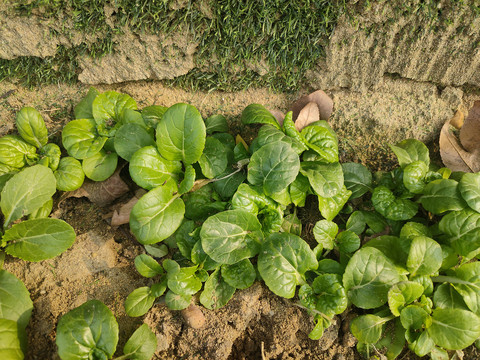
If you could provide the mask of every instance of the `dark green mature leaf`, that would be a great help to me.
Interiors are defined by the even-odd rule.
[[[227,303],[232,297],[235,292],[235,288],[227,283],[221,274],[220,269],[216,269],[210,276],[206,282],[203,290],[200,296],[200,301],[202,305],[209,309],[217,309],[227,304]]]
[[[7,135],[0,138],[0,163],[15,168],[21,168],[27,165],[27,159],[36,157],[36,147],[26,142],[18,136],[11,135]]]
[[[185,211],[185,216],[190,219],[200,221],[204,221],[210,216],[222,211],[225,210],[227,203],[222,201],[214,189],[213,184],[210,183],[195,191],[187,193],[182,197],[185,203],[186,208]]]
[[[348,303],[346,292],[341,282],[341,277],[334,274],[321,274],[315,278],[312,284],[312,289],[316,297],[315,309],[328,317],[332,317],[336,314],[340,314],[346,310]]]
[[[97,300],[91,300],[78,307],[70,311],[61,317],[57,326],[56,342],[58,349],[58,354],[62,360],[68,360],[87,359],[92,355],[98,359],[110,359],[115,352],[118,341],[118,325],[112,312],[104,304]]]
[[[202,247],[201,240],[198,240],[193,247],[191,251],[191,258],[192,262],[200,267],[204,270],[209,271],[219,268],[221,264],[215,261],[209,256],[205,252]],[[205,278],[200,280],[205,281]]]
[[[96,181],[103,181],[109,178],[115,171],[117,166],[118,160],[118,155],[115,153],[108,153],[102,150],[92,156],[84,159],[83,158],[82,168],[86,176],[90,179]]]
[[[406,265],[412,276],[421,275],[432,275],[440,269],[443,259],[443,253],[439,244],[432,239],[424,236],[418,236],[412,240]]]
[[[254,267],[249,259],[245,259],[237,263],[230,265],[222,265],[221,270],[222,279],[226,282],[231,286],[237,289],[245,289],[251,286],[254,282],[256,278],[256,272]]]
[[[465,173],[462,177],[459,183],[459,190],[462,197],[466,202],[470,208],[480,213],[480,173]]]
[[[0,358],[4,359],[13,360],[24,360],[24,353],[21,346],[20,339],[21,334],[18,325],[15,321],[0,318]]]
[[[150,287],[145,286],[136,289],[129,294],[126,299],[124,304],[127,315],[132,317],[136,317],[141,316],[147,313],[153,305],[155,301],[156,297],[152,292]]]
[[[390,145],[390,147],[397,157],[400,165],[403,168],[409,164],[418,161],[422,161],[428,166],[430,163],[429,151],[425,144],[415,139],[407,139],[402,141],[395,145]]]
[[[253,185],[262,186],[267,195],[281,191],[294,181],[300,169],[300,161],[298,156],[289,144],[280,141],[268,144],[262,147],[253,154],[248,165],[248,174],[247,179]]]
[[[92,106],[94,100],[97,96],[100,93],[95,88],[91,87],[90,88],[87,94],[74,108],[74,113],[75,119],[93,119]]]
[[[329,198],[334,196],[341,191],[344,185],[344,180],[342,168],[338,162],[336,163],[324,164],[319,162],[303,161],[301,164],[300,171],[302,175],[306,176],[309,180],[310,184],[317,195],[325,198]]]
[[[378,349],[381,353],[385,355],[387,359],[396,359],[402,352],[404,348],[405,342],[405,330],[403,327],[399,318],[391,321],[386,324],[381,338],[375,345],[376,349]]]
[[[480,272],[480,262],[473,262],[471,263],[464,264],[454,270],[457,277],[462,280],[458,283],[452,283],[452,285],[458,293],[462,296],[465,303],[471,311],[480,316],[480,280],[479,276]]]
[[[386,218],[390,220],[408,220],[415,216],[418,210],[418,204],[406,199],[396,198],[391,190],[384,186],[379,186],[374,189],[372,196],[372,203],[376,211],[378,212]]]
[[[305,201],[307,196],[310,192],[311,187],[308,178],[299,173],[294,181],[290,184],[289,188],[290,196],[292,203],[296,206],[302,207],[305,206]]]
[[[51,198],[56,191],[56,180],[50,168],[40,165],[36,165],[25,169],[14,175],[5,185],[1,193],[0,206],[5,217],[4,226],[5,228],[12,222],[34,211],[40,207]]]
[[[203,173],[207,178],[212,179],[218,176],[223,173],[226,169],[228,164],[227,152],[225,146],[217,139],[213,137],[207,137],[204,150],[199,160],[198,161]]]
[[[72,191],[77,189],[81,187],[84,181],[84,177],[85,177],[82,165],[78,160],[72,157],[65,157],[61,158],[57,169],[54,174],[56,181],[56,186],[58,190],[63,191]]]
[[[145,254],[140,254],[135,258],[134,262],[136,270],[144,277],[150,278],[164,273],[162,266],[154,259],[150,256]]]
[[[382,334],[383,326],[389,319],[370,314],[359,316],[352,320],[350,327],[352,333],[361,343],[370,344],[374,344],[380,340]]]
[[[119,128],[115,134],[114,141],[114,145],[116,153],[125,160],[130,161],[134,153],[138,150],[146,146],[154,146],[155,144],[153,134],[149,133],[145,128],[137,124],[124,124]]]
[[[241,116],[241,120],[243,124],[267,124],[272,125],[277,128],[281,129],[279,124],[276,119],[263,105],[257,104],[249,104],[243,111]]]
[[[428,171],[428,165],[422,161],[415,161],[405,166],[403,176],[403,183],[406,188],[411,192],[416,194],[421,193],[424,189],[425,185],[425,178]]]
[[[435,309],[432,318],[432,324],[427,330],[428,333],[437,345],[449,350],[458,350],[463,349],[471,345],[476,339],[480,337],[480,318],[472,312],[458,309]]]
[[[480,214],[470,209],[459,211],[454,211],[446,215],[440,220],[439,227],[440,231],[447,235],[447,240],[457,253],[463,256],[467,256],[472,252],[476,251],[480,246]]]
[[[344,177],[344,181],[345,185],[348,190],[352,191],[351,199],[359,198],[367,192],[372,190],[372,175],[368,169],[364,165],[356,163],[343,163],[342,168]]]
[[[40,113],[35,109],[31,107],[24,107],[17,113],[16,118],[16,126],[19,133],[22,138],[27,142],[35,147],[39,148],[47,144],[48,140],[48,132],[44,121]]]
[[[299,237],[288,233],[273,233],[265,241],[259,255],[257,264],[259,272],[269,289],[277,295],[287,298],[292,298],[295,294],[296,285],[301,285],[305,283],[304,274],[309,270],[315,270],[318,265],[315,255],[306,242]]]
[[[322,244],[324,249],[331,250],[334,248],[335,238],[338,232],[338,228],[337,224],[331,221],[325,220],[319,220],[315,225],[313,229],[313,234],[316,240],[320,244]]]
[[[129,360],[150,360],[153,356],[156,350],[157,346],[157,340],[155,335],[150,328],[146,324],[142,324],[132,335],[128,340],[125,345],[123,349],[124,356],[128,356]]]
[[[263,238],[260,224],[256,216],[244,210],[230,210],[219,213],[208,218],[203,225],[200,234],[204,251],[214,260],[222,264],[234,264],[240,261],[254,256],[259,252]]]
[[[436,308],[447,309],[449,308],[454,309],[458,309],[469,310],[468,306],[465,303],[462,296],[455,289],[452,285],[447,283],[443,283],[436,288],[433,298],[434,303]]]
[[[388,298],[387,295],[390,287],[400,281],[406,280],[405,276],[400,275],[396,267],[380,250],[371,247],[367,247],[361,249],[354,254],[348,263],[343,278],[343,283],[349,298],[355,306],[365,309],[369,309],[378,307],[386,303]]]
[[[388,293],[388,304],[391,311],[394,316],[400,316],[400,313],[404,306],[411,303],[420,297],[423,293],[424,289],[422,285],[416,282],[410,281],[403,281],[405,282],[400,282],[391,287]]]
[[[426,210],[436,214],[440,214],[449,211],[456,211],[464,209],[468,206],[467,205],[462,198],[456,181],[449,179],[443,179],[439,180],[435,180],[426,185],[423,191],[423,195],[420,199],[421,204]]]
[[[368,241],[363,247],[373,247],[379,250],[390,260],[394,262],[397,267],[397,270],[405,268],[411,241],[393,236],[387,235],[383,235],[374,238]],[[406,269],[404,273],[407,273]]]
[[[6,243],[6,253],[13,256],[29,261],[40,261],[52,258],[60,254],[72,246],[75,240],[75,231],[71,226],[62,220],[50,218],[37,219],[27,220],[14,225],[6,231],[2,240]]]
[[[180,225],[183,219],[185,211],[185,206],[182,200],[178,196],[177,192],[178,190],[177,186],[173,180],[167,180],[164,185],[160,185],[141,197],[138,202],[134,206],[130,215],[130,227],[139,242],[143,244],[151,244],[159,242],[167,238],[175,232]]]
[[[130,160],[129,169],[130,175],[137,185],[149,190],[161,185],[170,178],[177,180],[182,169],[182,164],[178,161],[170,161],[163,158],[154,146],[146,146],[136,151],[132,156]]]
[[[90,119],[80,119],[78,120],[73,120],[66,124],[62,131],[62,144],[70,156],[79,159],[87,158],[93,156],[101,150],[107,140],[107,137],[99,136],[96,129],[96,124],[94,120]]]
[[[17,327],[23,331],[27,326],[29,322],[33,308],[33,304],[28,291],[24,284],[12,274],[5,270],[0,270],[0,319],[7,319],[15,322]]]
[[[132,99],[129,95],[120,93],[113,91],[107,91],[96,96],[92,104],[92,111],[93,117],[97,125],[104,124],[110,120],[118,121],[120,116],[125,109],[137,110],[137,105],[134,99]]]
[[[229,130],[227,120],[223,115],[217,114],[211,116],[205,120],[206,129],[206,133],[210,135],[216,132],[228,132]]]
[[[355,233],[351,231],[346,230],[339,233],[336,240],[339,251],[343,253],[352,253],[357,250],[358,250],[361,244],[361,242],[359,236]]]
[[[333,163],[338,162],[338,141],[335,133],[326,121],[321,120],[315,122],[301,130],[301,134],[308,148],[312,149],[318,156],[317,160],[326,163]]]
[[[199,160],[204,149],[206,137],[206,131],[204,122],[201,115],[195,107],[184,103],[180,103],[172,106],[164,113],[156,128],[156,139],[158,150],[163,157],[168,160],[180,160],[187,164],[193,164]]]
[[[237,190],[240,185],[244,182],[247,177],[246,172],[244,171],[237,172],[233,175],[226,177],[231,174],[236,170],[231,170],[228,166],[226,171],[218,176],[219,179],[225,177],[223,180],[215,181],[213,184],[216,192],[224,199],[228,199],[232,197]]]
[[[351,192],[349,189],[348,191],[344,185],[337,194],[332,197],[326,198],[319,196],[318,195],[319,210],[321,214],[325,219],[330,221],[334,219],[336,215],[340,212],[350,197]]]

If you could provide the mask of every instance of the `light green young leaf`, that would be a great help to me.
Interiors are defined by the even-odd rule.
[[[185,168],[184,177],[182,181],[180,182],[179,187],[179,194],[184,194],[191,191],[195,183],[196,176],[196,172],[192,165],[186,165]]]
[[[338,228],[337,224],[331,221],[325,220],[319,220],[315,225],[313,229],[313,234],[316,240],[320,244],[322,244],[324,249],[329,250],[333,250],[335,242],[335,238],[338,232]]]
[[[437,242],[430,238],[422,236],[413,238],[410,249],[406,265],[412,276],[421,275],[432,275],[440,269],[443,259],[443,253],[441,247]]]
[[[312,284],[312,288],[313,292],[316,296],[316,300],[315,309],[328,317],[332,317],[337,314],[341,314],[346,310],[348,303],[346,292],[341,281],[341,277],[335,274],[321,274],[315,278]]]
[[[114,91],[107,91],[96,96],[92,104],[92,113],[94,118],[97,125],[104,124],[110,120],[118,121],[121,114],[125,109],[129,109],[136,110],[137,106],[135,100],[128,95],[119,93]]]
[[[428,165],[422,161],[415,161],[405,166],[403,174],[403,183],[406,188],[411,192],[415,194],[422,193],[426,184],[425,182],[425,178],[428,171]]]
[[[333,163],[338,162],[338,141],[335,133],[326,121],[322,120],[315,122],[301,130],[301,135],[305,140],[307,147],[311,149],[318,154],[318,161],[325,163]]]
[[[323,164],[319,162],[302,161],[300,169],[301,174],[307,177],[312,187],[316,194],[324,198],[329,198],[338,194],[342,189],[344,185],[344,179],[341,165],[338,163]]]
[[[380,340],[382,334],[383,326],[390,318],[384,318],[371,314],[359,316],[352,320],[350,327],[352,333],[361,343],[370,344],[374,344]]]
[[[206,137],[206,131],[204,122],[200,114],[196,108],[187,104],[180,103],[172,106],[164,113],[156,128],[156,139],[158,150],[163,157],[168,160],[180,160],[187,164],[193,164],[199,160],[204,149]]]
[[[166,293],[165,298],[165,303],[170,310],[182,310],[186,308],[190,305],[192,297],[191,295],[181,295],[177,294],[170,290]]]
[[[72,246],[75,239],[75,231],[71,226],[62,220],[50,218],[37,219],[27,220],[14,225],[6,231],[2,239],[6,244],[5,252],[10,255],[29,261],[40,261],[52,258],[60,254]]]
[[[235,292],[235,288],[227,283],[221,274],[220,269],[216,269],[210,276],[205,283],[204,289],[200,296],[200,301],[202,305],[209,309],[217,309],[227,304],[227,303],[233,296]]]
[[[209,217],[203,224],[200,234],[203,249],[212,259],[222,264],[234,264],[242,260],[255,256],[260,250],[263,239],[263,235],[261,229],[261,225],[255,215],[243,210],[228,210]]]
[[[351,195],[351,191],[347,190],[344,185],[337,194],[332,197],[326,198],[319,196],[318,195],[319,210],[322,216],[327,220],[332,221],[335,217],[342,209],[350,197]]]
[[[416,282],[410,281],[403,281],[405,282],[400,282],[391,287],[388,293],[388,305],[391,311],[394,316],[400,316],[400,313],[403,308],[417,299],[423,294],[424,289],[422,285]]]
[[[18,324],[14,321],[0,318],[0,358],[4,359],[13,360],[24,360],[24,353],[21,346],[20,340],[21,334],[20,335],[21,330],[18,328]]]
[[[26,159],[35,158],[36,154],[36,147],[26,142],[18,136],[11,135],[7,135],[0,138],[0,163],[15,168],[21,168],[28,164]]]
[[[82,164],[76,159],[72,157],[64,157],[60,159],[59,165],[57,169],[54,174],[56,181],[56,186],[58,190],[63,191],[72,191],[77,189],[81,187],[84,181],[85,176],[83,171]]]
[[[237,263],[230,265],[222,265],[221,270],[221,275],[223,280],[231,286],[237,289],[245,289],[251,286],[254,282],[256,278],[256,272],[254,267],[249,259],[245,259]]]
[[[287,298],[292,298],[295,294],[296,286],[301,285],[305,283],[304,274],[309,270],[315,270],[318,265],[315,255],[306,242],[299,237],[288,233],[272,233],[265,241],[259,255],[257,264],[259,273],[271,291],[277,295]]]
[[[155,129],[162,118],[164,114],[167,110],[169,108],[162,106],[157,105],[154,105],[143,108],[141,114],[147,126]]]
[[[306,197],[310,192],[310,184],[308,178],[299,173],[293,182],[289,186],[290,197],[292,202],[295,206],[301,207],[305,206]]]
[[[48,218],[52,210],[53,206],[53,198],[49,200],[39,208],[34,211],[28,215],[28,219],[31,220],[33,219]]]
[[[153,134],[149,133],[145,128],[137,124],[124,124],[119,128],[115,134],[114,141],[114,147],[117,154],[125,160],[130,161],[134,153],[138,150],[146,146],[154,146],[155,144]]]
[[[372,191],[372,175],[368,168],[361,164],[355,163],[343,163],[342,168],[344,177],[344,181],[345,185],[348,190],[352,191],[351,199],[355,199],[360,197],[369,191]]]
[[[154,259],[150,256],[145,254],[140,254],[135,258],[134,262],[136,270],[144,277],[150,278],[164,273],[162,266]]]
[[[149,287],[145,286],[136,289],[129,294],[126,299],[124,304],[127,315],[132,317],[136,317],[141,316],[147,313],[153,305],[156,298]]]
[[[201,289],[202,285],[201,281],[196,274],[198,266],[194,266],[190,267],[182,267],[172,272],[168,267],[166,268],[167,274],[168,288],[175,293],[181,295],[192,295],[196,293]]]
[[[391,190],[384,186],[379,186],[374,189],[372,196],[372,203],[376,211],[389,220],[393,220],[397,221],[402,220],[408,220],[415,216],[418,211],[418,204],[407,199],[395,198],[395,197]]]
[[[470,208],[480,213],[480,173],[465,173],[462,177],[459,183],[459,190],[462,197],[466,202]]]
[[[51,198],[56,191],[56,180],[50,168],[40,165],[36,165],[25,169],[14,175],[5,185],[1,193],[0,204],[1,209],[5,217],[4,226],[6,229],[10,223],[34,211],[40,207]],[[35,179],[34,183],[31,179]]]
[[[44,121],[40,113],[35,109],[31,107],[24,107],[16,114],[16,126],[19,133],[22,138],[27,142],[35,147],[39,148],[47,144],[48,140],[48,132]]]
[[[400,317],[403,326],[408,332],[412,332],[417,330],[421,330],[430,327],[432,321],[431,317],[427,311],[421,307],[415,304],[416,305],[410,305],[405,307],[401,310]]]
[[[205,147],[201,156],[198,161],[201,168],[202,172],[207,178],[212,179],[220,175],[226,170],[228,163],[226,148],[219,140],[213,137],[206,137]]]
[[[243,111],[241,116],[241,120],[243,124],[267,124],[272,125],[280,130],[281,128],[275,117],[262,105],[258,104],[249,104]]]
[[[48,161],[48,165],[52,170],[53,171],[57,170],[61,156],[61,150],[59,146],[53,143],[48,143],[40,149],[40,155],[42,156],[42,160],[47,161]]]
[[[295,152],[300,155],[306,148],[304,144],[296,139],[286,135],[286,134],[277,128],[273,126],[269,125],[263,125],[260,129],[256,138],[252,142],[249,150],[253,153],[262,147],[269,144],[276,142],[284,142],[290,145]]]
[[[134,206],[130,215],[130,227],[139,242],[143,244],[151,244],[159,242],[167,238],[175,232],[180,225],[183,219],[185,211],[185,206],[182,200],[178,197],[177,190],[177,186],[173,180],[167,180],[164,185],[160,185],[141,197],[138,202]]]
[[[435,290],[433,298],[434,303],[436,308],[445,309],[456,309],[469,310],[468,306],[465,303],[462,296],[455,289],[451,284],[447,283],[443,283],[438,286]]]
[[[465,209],[467,205],[463,199],[458,188],[458,184],[455,180],[447,179],[443,179],[441,180],[435,180],[426,185],[423,191],[423,195],[420,199],[420,202],[425,209],[435,214],[441,214],[447,211],[456,211]]]
[[[142,324],[132,335],[128,340],[125,345],[123,349],[124,356],[128,356],[129,360],[150,360],[153,356],[156,350],[157,346],[157,340],[155,335],[150,328],[146,324]]]
[[[198,240],[193,247],[191,251],[191,258],[192,262],[202,268],[203,270],[208,271],[214,270],[220,267],[222,265],[215,261],[209,256],[205,252],[202,247],[201,240]],[[201,281],[207,281],[202,279],[201,279]]]
[[[118,325],[112,312],[104,304],[97,300],[91,300],[78,307],[70,311],[61,317],[57,325],[56,342],[58,349],[58,354],[62,360],[70,360],[87,359],[93,354],[99,359],[110,359],[115,352],[118,341]]]
[[[390,145],[390,147],[397,157],[400,165],[403,168],[409,164],[417,161],[421,161],[425,163],[428,167],[430,163],[429,151],[427,147],[421,142],[415,139],[407,139],[402,141],[395,145]]]
[[[74,111],[75,119],[93,119],[92,106],[94,100],[97,96],[99,93],[95,88],[91,87],[90,88],[86,96],[74,107]]]
[[[2,295],[0,298],[0,319],[5,319],[13,321],[16,323],[16,327],[23,331],[28,326],[33,308],[33,304],[30,298],[30,294],[24,284],[14,275],[5,270],[0,270],[0,292]]]
[[[296,130],[295,124],[293,120],[293,112],[289,111],[285,116],[283,123],[283,130],[285,134],[295,140],[297,144],[300,144],[304,145],[299,148],[303,151],[300,152],[302,152],[308,149],[306,145],[306,141],[297,129]]]
[[[115,171],[117,166],[118,160],[118,155],[115,153],[107,153],[102,150],[101,151],[90,157],[83,159],[82,166],[85,176],[92,180],[97,181],[103,181],[109,178]]]
[[[412,240],[416,237],[420,236],[431,237],[430,231],[428,227],[427,226],[420,223],[414,222],[408,222],[403,225],[403,226],[400,232],[400,237],[410,240]]]
[[[152,135],[152,139],[153,137],[153,129],[152,129],[146,124],[144,119],[141,113],[138,111],[130,109],[124,109],[120,115],[119,119],[118,121],[122,124],[134,124],[141,127],[146,130],[149,130]]]
[[[96,129],[96,124],[94,120],[90,119],[80,119],[78,120],[73,120],[66,124],[62,131],[62,143],[69,155],[77,159],[84,159],[93,156],[101,150],[107,140],[107,137],[99,136]]]

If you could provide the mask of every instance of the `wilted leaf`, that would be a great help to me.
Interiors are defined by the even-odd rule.
[[[463,124],[460,131],[460,141],[463,147],[468,151],[472,153],[480,151],[480,101],[475,101],[473,107],[469,110],[468,115]],[[480,160],[477,155],[477,161],[478,163]]]
[[[114,211],[111,220],[111,226],[119,226],[123,224],[129,223],[130,213],[133,207],[138,201],[146,192],[145,190],[139,189],[132,198],[125,203],[120,206],[121,207]]]
[[[292,105],[291,109],[289,109],[293,111],[293,118],[294,120],[298,117],[300,112],[308,103],[313,102],[318,105],[320,115],[320,119],[327,120],[330,116],[333,110],[333,101],[323,90],[318,90],[310,94],[302,97]]]
[[[299,131],[300,131],[305,127],[312,123],[320,120],[320,115],[319,108],[316,103],[312,102],[309,102],[300,112],[298,115],[297,119],[295,121],[295,128]]]

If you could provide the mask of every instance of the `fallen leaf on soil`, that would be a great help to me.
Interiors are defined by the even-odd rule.
[[[111,219],[111,226],[119,226],[123,224],[129,223],[129,219],[131,211],[140,198],[147,192],[142,189],[138,189],[133,197],[125,203],[120,206],[118,210],[114,210]]]
[[[480,101],[475,101],[473,107],[469,110],[468,115],[463,124],[460,131],[460,141],[464,149],[472,153],[480,149]]]
[[[285,117],[284,113],[278,110],[269,110],[276,119],[278,123],[282,126],[283,124],[284,117]]]
[[[190,304],[186,309],[181,310],[181,313],[187,325],[195,329],[199,329],[203,327],[205,323],[205,318],[202,311],[201,310],[198,306],[194,304]]]
[[[312,123],[320,120],[320,116],[319,109],[316,103],[312,102],[309,102],[300,112],[295,122],[295,127],[299,132],[305,127],[311,124]]]
[[[441,129],[439,142],[440,148],[440,154],[444,165],[454,171],[472,172],[476,172],[480,171],[480,138],[477,138],[476,147],[468,146],[474,151],[466,151],[462,145],[453,133],[451,129],[452,126],[456,127],[461,126],[460,135],[465,131],[465,123],[462,127],[463,119],[463,115],[461,112],[457,112],[454,117],[446,122]],[[470,145],[473,138],[468,137],[466,144]],[[473,134],[476,130],[471,130]],[[478,108],[475,112],[478,114]],[[467,129],[471,127],[470,124]]]
[[[309,103],[312,102],[316,103],[318,107],[321,120],[327,120],[330,116],[333,110],[333,101],[323,90],[318,90],[310,94],[302,97],[293,104],[290,110],[293,112],[293,120],[295,121],[299,115],[301,110]]]
[[[107,180],[100,182],[96,182],[86,179],[82,187],[74,191],[68,192],[63,195],[60,200],[60,203],[66,199],[72,197],[87,197],[90,201],[98,206],[103,207],[109,204],[129,191],[129,187],[120,176],[121,167],[119,167],[112,176],[110,176]]]

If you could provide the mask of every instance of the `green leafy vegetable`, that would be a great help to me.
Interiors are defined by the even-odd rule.
[[[243,124],[268,124],[280,129],[280,126],[277,121],[275,117],[267,110],[266,110],[264,106],[259,104],[249,104],[243,111],[241,116],[241,120]]]
[[[48,132],[44,121],[40,113],[35,109],[31,107],[24,107],[17,113],[16,120],[16,126],[19,133],[22,138],[27,142],[35,147],[39,148],[47,144],[48,140]]]
[[[125,160],[130,161],[134,153],[138,150],[146,146],[151,146],[155,145],[153,134],[149,133],[145,128],[137,124],[130,123],[121,126],[117,131],[114,138],[114,147],[117,154]]]
[[[116,153],[107,153],[102,150],[101,151],[90,157],[83,159],[82,168],[85,175],[92,180],[97,181],[103,181],[110,177],[115,171],[117,166],[118,161],[118,157]]]
[[[95,121],[91,119],[80,119],[71,121],[62,129],[62,143],[69,155],[77,159],[84,159],[93,156],[101,150],[107,140],[107,137],[98,135]]]

